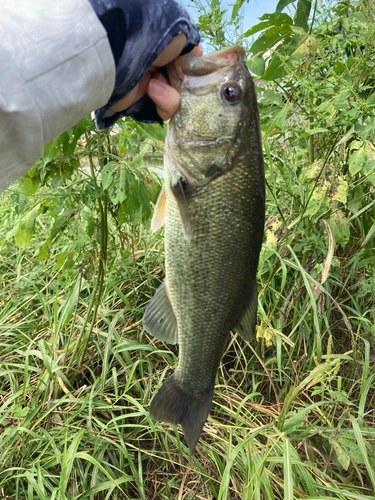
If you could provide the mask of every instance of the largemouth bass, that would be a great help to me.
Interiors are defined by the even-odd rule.
[[[231,330],[235,328],[242,338],[248,341],[253,339],[257,318],[257,294],[256,273],[264,226],[265,194],[262,150],[258,111],[254,86],[251,76],[244,63],[244,49],[234,46],[201,58],[187,55],[179,58],[168,67],[170,82],[181,93],[181,106],[168,125],[165,154],[165,184],[157,202],[152,222],[153,231],[165,224],[166,278],[148,305],[143,320],[144,329],[158,339],[172,344],[179,343],[179,361],[175,373],[168,378],[152,400],[150,414],[153,419],[181,426],[192,454],[207,418],[212,401],[216,374]]]

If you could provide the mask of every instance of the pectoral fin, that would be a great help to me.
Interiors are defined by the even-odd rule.
[[[175,186],[171,186],[171,190],[177,202],[179,209],[181,217],[182,223],[182,229],[183,235],[186,241],[190,241],[192,237],[192,229],[190,215],[185,193],[185,189],[186,185],[182,179],[179,179],[177,184]]]
[[[154,232],[161,228],[165,224],[166,208],[166,199],[165,186],[163,185],[158,197],[155,207],[151,223],[151,231]]]
[[[256,281],[254,279],[254,282],[251,293],[251,297],[247,308],[246,308],[240,321],[236,327],[237,333],[241,336],[243,340],[248,341],[253,341],[255,338],[255,332],[257,320],[257,310],[258,298]]]
[[[178,343],[178,334],[176,318],[166,291],[165,281],[164,281],[156,291],[146,309],[143,319],[143,326],[145,330],[159,340],[170,344],[174,344]]]

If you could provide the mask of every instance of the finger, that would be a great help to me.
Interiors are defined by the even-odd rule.
[[[152,67],[146,74],[145,74],[137,85],[125,96],[114,104],[108,111],[115,112],[119,112],[124,110],[128,108],[139,100],[145,95],[146,91],[147,85],[155,71]]]
[[[167,79],[162,74],[156,74],[148,83],[147,88],[147,92],[149,96],[155,104],[158,115],[164,120],[167,120],[173,116],[177,110],[180,104],[180,95],[178,91],[170,86]]]
[[[131,92],[115,103],[109,110],[112,112],[119,112],[128,108],[142,98],[146,91],[149,93],[150,97],[154,94],[151,89],[151,95],[148,91],[148,83],[155,73],[156,67],[160,67],[164,66],[179,56],[181,52],[186,44],[186,36],[180,32],[154,62],[147,72]],[[162,119],[168,119],[171,117],[170,110],[177,110],[180,100],[178,99],[177,107],[175,107],[176,101],[177,103],[176,95],[173,96],[172,101],[168,104],[165,100],[169,94],[168,91],[166,96],[160,95],[158,96],[154,95],[155,98],[161,100],[161,105]],[[189,53],[192,55],[198,57],[203,56],[203,50],[200,44]],[[165,85],[168,85],[168,81],[163,77],[158,79]],[[158,92],[162,92],[160,88]]]
[[[201,44],[199,44],[190,51],[189,54],[196,57],[201,57],[203,54],[203,49]]]
[[[138,91],[138,84],[136,87],[132,89],[132,91],[109,108],[109,111],[114,112],[119,112],[126,109],[131,106],[134,101],[136,98]]]
[[[168,46],[159,56],[153,63],[152,65],[158,67],[162,67],[164,66],[179,56],[186,44],[187,39],[185,34],[181,33],[176,36]]]

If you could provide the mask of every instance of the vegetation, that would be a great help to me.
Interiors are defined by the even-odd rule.
[[[259,324],[256,344],[246,344],[233,332],[218,374],[213,405],[194,456],[190,456],[179,429],[151,421],[148,415],[149,400],[177,362],[178,349],[148,337],[141,327],[142,312],[164,276],[162,234],[150,235],[149,220],[160,186],[164,129],[123,120],[110,133],[95,132],[91,118],[86,118],[46,147],[43,157],[33,169],[2,195],[0,207],[0,498],[8,500],[133,499],[373,499],[375,494],[374,335],[375,260],[374,253],[375,214],[374,71],[375,19],[370,2],[342,0],[331,5],[309,0],[280,0],[275,13],[265,14],[258,25],[242,34],[240,13],[245,0],[238,0],[226,14],[218,1],[197,2],[201,30],[213,50],[237,42],[247,47],[249,66],[256,78],[263,136],[267,184],[266,233],[259,266]]]

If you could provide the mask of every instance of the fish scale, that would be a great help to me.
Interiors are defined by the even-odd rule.
[[[191,56],[180,57],[169,69],[170,83],[181,92],[181,106],[168,126],[165,155],[165,184],[155,208],[152,225],[153,231],[165,224],[166,278],[147,307],[143,320],[144,328],[158,339],[166,342],[179,344],[179,360],[175,371],[164,383],[151,402],[150,414],[153,419],[181,425],[191,453],[193,453],[212,403],[216,374],[231,331],[234,327],[243,339],[253,340],[256,323],[257,299],[256,272],[263,233],[265,200],[263,162],[260,129],[254,85],[243,60],[245,51],[239,47],[231,47],[199,59]]]
[[[189,206],[193,235],[189,242],[182,238],[180,218],[178,206],[170,189],[166,188],[167,206],[165,237],[166,267],[168,271],[166,282],[171,303],[177,319],[179,341],[179,363],[174,376],[184,387],[206,391],[214,382],[220,359],[224,350],[229,331],[235,327],[243,311],[243,303],[247,304],[250,296],[249,284],[255,279],[257,263],[258,240],[254,253],[251,239],[257,230],[249,215],[257,211],[256,200],[251,194],[252,181],[251,164],[244,164],[215,180],[207,187],[198,191],[189,201]],[[171,177],[166,168],[166,187]],[[239,242],[244,239],[250,244],[240,246]],[[186,282],[191,283],[189,287],[185,286]],[[177,306],[184,303],[183,308]]]

